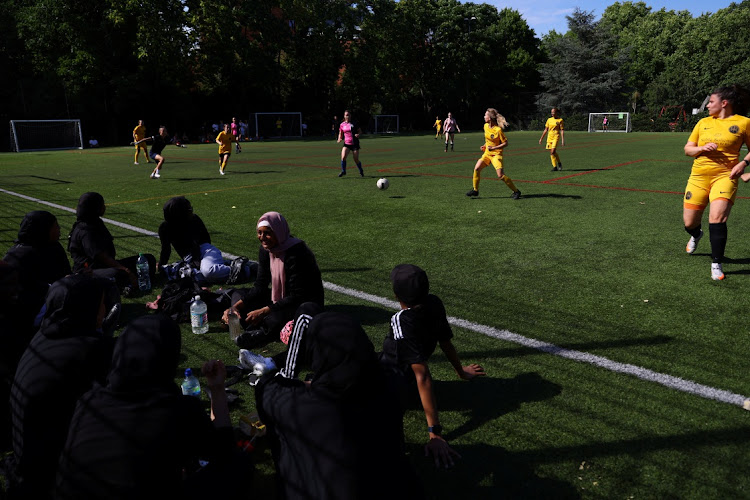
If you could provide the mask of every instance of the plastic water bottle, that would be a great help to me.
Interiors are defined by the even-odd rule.
[[[136,265],[138,286],[140,290],[144,292],[150,290],[151,286],[149,268],[148,260],[146,258],[143,253],[139,253]]]
[[[199,295],[196,295],[194,300],[190,307],[191,326],[194,334],[204,334],[208,332],[209,328],[206,303],[201,300]]]
[[[188,368],[184,372],[185,376],[184,380],[181,385],[182,393],[184,395],[200,397],[201,393],[201,389],[199,381],[192,373],[192,368]]]

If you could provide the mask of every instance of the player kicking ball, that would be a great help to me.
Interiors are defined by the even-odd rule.
[[[138,141],[131,142],[131,145],[137,145],[146,141],[151,141],[152,143],[151,150],[149,156],[156,162],[156,166],[150,175],[151,180],[160,178],[160,171],[166,159],[162,156],[162,152],[167,145],[173,143],[173,141],[169,136],[166,127],[162,125],[159,128],[159,134],[154,136],[144,138]],[[180,147],[185,147],[184,145],[180,145]]]

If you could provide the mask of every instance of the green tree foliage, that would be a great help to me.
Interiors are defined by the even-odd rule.
[[[561,107],[565,113],[587,113],[593,111],[606,111],[621,106],[621,95],[625,87],[623,68],[627,57],[617,47],[617,36],[609,31],[603,23],[594,21],[593,13],[576,9],[571,16],[567,16],[569,32],[562,36],[553,34],[545,38],[544,43],[550,62],[541,64],[542,86],[547,90],[540,94],[537,102],[542,108]]]

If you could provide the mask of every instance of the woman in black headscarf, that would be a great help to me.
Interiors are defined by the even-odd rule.
[[[231,268],[225,263],[220,250],[211,244],[211,237],[201,218],[193,212],[193,208],[189,200],[182,196],[172,198],[165,203],[163,207],[164,220],[159,227],[158,232],[161,243],[159,266],[162,267],[168,264],[172,246],[181,258],[188,261],[192,267],[197,268],[193,278],[200,284],[206,284],[225,283],[230,276]]]
[[[310,383],[267,373],[256,387],[256,403],[261,421],[268,426],[281,498],[327,499],[420,498],[423,494],[404,455],[400,413],[397,398],[387,390],[384,376],[372,344],[357,321],[342,313],[324,312],[313,317],[305,334],[305,356],[314,372]]]
[[[137,256],[116,260],[116,252],[111,234],[101,218],[107,209],[104,200],[101,194],[94,192],[81,194],[76,211],[76,220],[69,236],[68,250],[73,260],[73,272],[78,273],[87,270],[93,270],[96,275],[109,278],[114,278],[121,289],[129,286],[137,288],[136,268]],[[152,279],[155,271],[156,261],[153,255],[144,253],[149,263],[150,274]]]
[[[16,242],[8,251],[3,260],[19,271],[18,311],[20,318],[20,325],[24,328],[28,343],[35,330],[35,319],[40,312],[50,285],[59,279],[71,273],[71,269],[66,252],[59,242],[60,227],[55,216],[48,211],[33,211],[26,214],[21,223]]]
[[[106,385],[96,385],[80,399],[71,422],[67,442],[62,453],[57,478],[56,497],[63,499],[160,499],[210,497],[239,498],[248,488],[252,470],[247,463],[235,460],[233,434],[224,385],[226,369],[221,361],[207,361],[201,369],[211,395],[212,422],[202,406],[201,400],[192,396],[183,396],[175,382],[180,356],[181,336],[178,324],[166,315],[157,314],[140,317],[132,321],[119,337],[113,354],[111,371]],[[194,474],[199,468],[198,459],[207,460],[210,466]]]
[[[71,275],[55,282],[50,288],[46,301],[46,312],[39,331],[33,338],[20,359],[11,390],[12,441],[16,464],[15,473],[17,479],[13,487],[19,498],[45,499],[49,497],[54,481],[59,454],[66,439],[69,423],[77,400],[96,380],[103,381],[106,376],[111,358],[113,338],[102,331],[106,317],[108,288],[113,285],[108,280],[87,275]]]

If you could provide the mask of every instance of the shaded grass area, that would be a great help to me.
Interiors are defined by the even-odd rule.
[[[251,143],[232,156],[225,177],[219,176],[215,146],[168,147],[161,180],[149,180],[150,165],[133,166],[131,148],[0,155],[0,188],[73,208],[82,192],[100,191],[109,205],[105,217],[155,231],[162,218],[161,205],[172,196],[186,195],[209,229],[215,244],[227,253],[257,257],[254,223],[263,212],[276,209],[288,218],[293,233],[311,246],[327,282],[390,298],[389,270],[398,263],[413,262],[429,272],[432,291],[443,298],[449,315],[749,396],[745,353],[748,344],[743,313],[750,288],[750,239],[742,227],[750,205],[743,184],[730,221],[725,281],[711,281],[708,238],[691,257],[683,251],[688,238],[681,223],[681,196],[692,162],[681,153],[687,137],[679,134],[566,134],[567,145],[559,150],[565,170],[555,173],[536,133],[510,132],[505,169],[524,195],[516,202],[491,168],[484,169],[478,199],[465,197],[482,140],[479,134],[456,134],[455,153],[443,153],[443,145],[429,135],[363,139],[364,179],[351,170],[345,178],[337,178],[340,148],[334,141]],[[490,376],[470,383],[458,381],[444,357],[437,352],[429,365],[437,382],[438,404],[447,439],[464,457],[452,471],[435,471],[422,455],[426,424],[420,408],[408,411],[405,422],[408,450],[433,499],[473,494],[481,498],[715,498],[749,496],[750,481],[736,469],[748,461],[749,415],[740,409],[454,327],[456,347],[464,363],[481,362]],[[182,369],[212,357],[236,364],[237,350],[213,317],[209,334],[195,337],[184,325]],[[393,310],[328,291],[327,306],[358,317],[378,350]],[[24,212],[42,208],[38,203],[0,193],[0,242],[9,248]],[[120,257],[159,249],[158,240],[110,225]],[[272,466],[268,452],[259,449],[258,492],[272,491]],[[238,383],[241,399],[234,405],[233,418],[254,411],[252,387]],[[126,300],[125,319],[144,313],[143,303],[156,297],[152,295]],[[67,235],[75,216],[50,207]],[[390,190],[378,191],[374,182],[385,175],[391,182]],[[284,346],[276,343],[262,353],[274,354]]]

